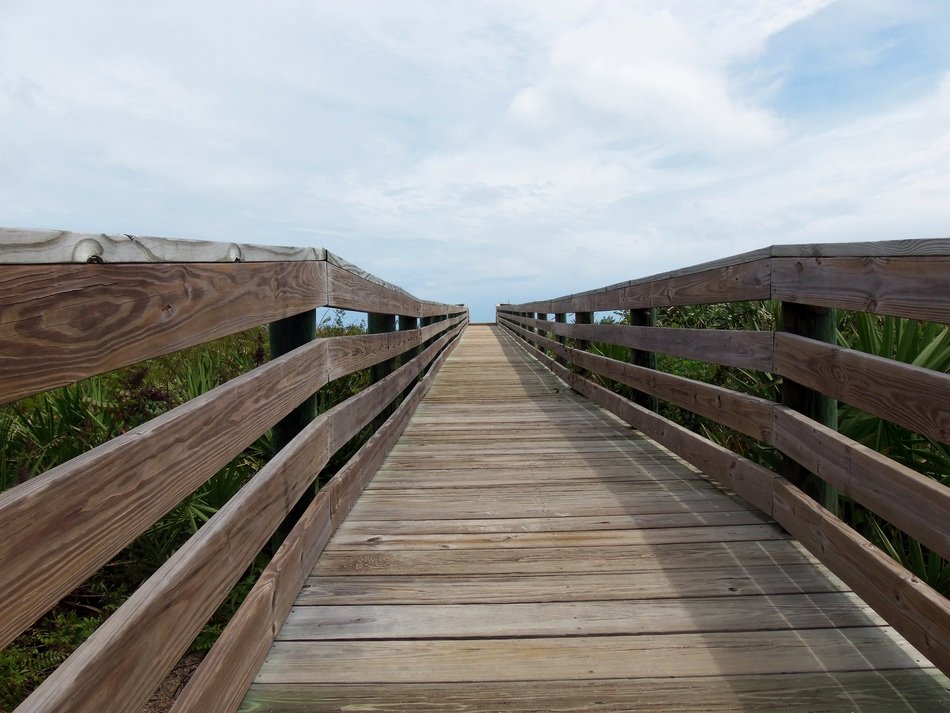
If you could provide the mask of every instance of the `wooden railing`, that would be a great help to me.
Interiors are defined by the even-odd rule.
[[[0,402],[7,402],[266,323],[271,323],[272,359],[268,362],[104,444],[0,494],[0,646],[6,645],[272,426],[282,449],[19,707],[17,711],[125,711],[140,708],[184,652],[238,580],[337,451],[375,420],[379,429],[311,501],[175,705],[174,711],[235,710],[322,548],[395,441],[469,319],[467,307],[420,300],[322,250],[1,229],[0,240]],[[369,313],[370,335],[313,339],[314,309],[325,306]],[[332,380],[373,366],[373,385],[321,414],[313,413],[312,395]]]
[[[835,431],[835,398],[941,443],[950,443],[950,375],[834,345],[835,308],[950,324],[950,239],[831,245],[777,246],[712,263],[558,298],[497,307],[497,323],[524,340],[529,351],[571,386],[707,473],[779,522],[945,673],[950,671],[950,606],[944,597],[918,579],[820,504],[833,505],[838,490],[946,559],[950,559],[950,488]],[[654,308],[763,300],[781,301],[781,317],[777,331],[712,330],[653,327]],[[769,373],[783,378],[781,403],[656,370],[655,353]],[[718,422],[777,449],[787,459],[782,476],[657,414],[650,406],[656,398]],[[588,351],[591,341],[630,348],[630,361],[614,359]],[[630,310],[629,324],[592,324],[594,312]],[[592,372],[637,391],[631,400],[593,381]],[[574,324],[567,323],[566,313],[575,313]]]

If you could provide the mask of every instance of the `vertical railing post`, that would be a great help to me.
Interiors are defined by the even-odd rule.
[[[396,319],[395,315],[376,313],[368,313],[368,333],[373,334],[392,332],[396,331]],[[390,358],[371,367],[370,374],[370,383],[376,383],[392,373],[396,369],[397,358]],[[373,431],[377,430],[391,414],[394,406],[390,405],[383,409],[373,422]]]
[[[295,349],[313,340],[316,335],[316,311],[312,310],[271,322],[268,327],[270,358],[274,359]],[[272,427],[271,433],[272,455],[276,455],[317,416],[317,393],[310,396]],[[274,552],[280,545],[316,495],[317,484],[302,495],[273,536],[271,543]]]
[[[566,313],[555,313],[555,323],[566,324]],[[560,356],[556,356],[554,361],[563,366],[567,366],[567,360]],[[567,338],[562,335],[556,335],[555,337],[556,341],[563,345],[566,345]]]
[[[778,330],[833,344],[836,342],[836,318],[834,309],[786,302],[782,302]],[[781,392],[782,404],[805,415],[815,421],[837,430],[837,401],[821,393],[783,377]],[[790,458],[783,456],[782,475],[837,515],[838,505],[837,490]]]
[[[592,324],[593,320],[593,312],[575,312],[575,324]],[[590,347],[590,342],[587,340],[575,339],[575,349],[587,351]],[[590,372],[585,369],[579,369],[573,365],[573,370],[577,373],[586,378],[590,378]]]
[[[409,331],[418,329],[419,323],[419,318],[414,316],[400,315],[398,319],[398,331]],[[401,364],[409,361],[419,354],[423,349],[420,341],[417,346],[406,351],[402,356],[400,360]],[[412,388],[412,384],[404,391],[404,396],[408,394]],[[422,377],[421,372],[416,378],[414,383],[417,383]]]
[[[656,320],[656,309],[652,308],[630,309],[630,322],[631,326],[654,327]],[[651,369],[656,369],[656,356],[654,352],[637,349],[631,349],[630,360],[632,364]],[[641,391],[634,389],[634,402],[653,411],[657,411],[657,401],[656,397]]]
[[[547,321],[547,313],[535,313],[533,317],[537,320]],[[535,331],[539,336],[548,337],[548,333],[539,326]]]

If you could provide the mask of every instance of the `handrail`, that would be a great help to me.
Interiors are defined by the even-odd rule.
[[[945,559],[950,559],[950,488],[840,434],[816,410],[797,412],[802,393],[810,400],[839,399],[937,441],[950,444],[950,375],[826,343],[814,334],[786,331],[705,330],[590,323],[591,312],[756,300],[781,300],[786,325],[823,319],[827,325],[834,316],[815,309],[836,308],[950,323],[950,239],[814,246],[776,246],[703,265],[553,299],[497,306],[497,322],[570,386],[620,416],[775,518],[942,670],[950,671],[950,604],[802,491],[811,480],[790,481],[594,382],[595,374],[714,420],[779,450],[787,459],[871,510]],[[628,347],[633,352],[655,352],[783,376],[789,400],[784,404],[589,352],[589,342]],[[567,312],[574,312],[576,324],[566,324]]]
[[[310,421],[16,710],[133,710],[147,699],[333,455],[383,413],[396,410],[310,504],[248,599],[248,608],[288,569],[314,559],[393,442],[467,323],[465,306],[423,301],[321,249],[276,248],[202,242],[0,229],[0,404],[146,359],[326,306],[400,317],[399,331],[309,340],[264,364],[104,444],[0,494],[0,645],[5,645],[266,431],[334,379],[402,357],[400,367],[379,374],[374,384]],[[270,625],[278,626],[289,607],[287,584],[282,584],[281,607],[267,599]],[[221,636],[221,651],[246,629],[243,608]],[[216,676],[212,685],[235,696],[244,679]],[[197,682],[189,695],[205,695]]]

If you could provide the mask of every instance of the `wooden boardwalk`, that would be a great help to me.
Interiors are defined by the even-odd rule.
[[[247,696],[242,711],[679,711],[949,711],[948,681],[776,525],[619,420],[569,390],[498,328],[471,326],[448,361],[389,458],[327,546]]]

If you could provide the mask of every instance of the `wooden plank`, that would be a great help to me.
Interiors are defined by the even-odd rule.
[[[666,544],[637,547],[574,547],[563,551],[547,548],[499,550],[392,550],[372,552],[326,551],[314,569],[314,575],[360,575],[375,574],[400,575],[433,574],[529,574],[571,572],[575,573],[634,572],[712,567],[744,562],[748,567],[770,563],[785,564],[800,564],[809,560],[796,547],[783,540],[758,542]]]
[[[637,513],[609,516],[528,518],[466,520],[424,520],[416,519],[401,521],[348,520],[340,529],[340,533],[368,535],[497,533],[526,532],[552,532],[582,530],[610,530],[627,529],[632,530],[675,527],[679,528],[760,524],[770,521],[763,513],[750,509],[744,509],[737,503],[735,512],[695,512],[664,514],[645,514]],[[379,489],[378,473],[373,482],[374,491]]]
[[[927,369],[785,333],[775,333],[775,371],[783,376],[935,440],[950,444],[950,413],[945,406],[950,400],[950,375]]]
[[[519,317],[514,315],[505,315],[504,319],[525,326],[540,328],[559,336],[617,345],[691,359],[762,371],[772,372],[772,332],[670,328],[613,324],[562,324]]]
[[[706,568],[701,563],[695,568],[645,570],[630,572],[513,574],[361,575],[322,575],[310,577],[295,603],[299,606],[316,605],[397,604],[455,604],[525,602],[571,602],[640,599],[675,599],[695,597],[721,597],[725,599],[758,595],[833,592],[847,591],[848,587],[809,557],[796,564],[767,563],[745,565],[734,562]]]
[[[175,351],[324,305],[327,300],[324,262],[305,262],[194,265],[172,264],[63,265],[49,266],[0,266],[0,401],[7,402],[146,359]]]
[[[533,637],[591,635],[607,636],[734,631],[777,631],[798,629],[881,626],[885,623],[856,597],[848,592],[747,597],[727,599],[715,598],[492,604],[298,606],[292,609],[278,637],[279,641],[370,640],[431,638],[448,639],[492,637]]]
[[[809,673],[837,670],[914,669],[927,663],[916,651],[877,626],[845,630],[823,629],[760,632],[517,639],[295,642],[276,642],[256,679],[260,683],[366,683],[366,670],[372,670],[372,681],[393,683],[471,681],[532,681],[679,676]]]
[[[901,566],[790,483],[776,482],[774,493],[774,515],[781,524],[820,560],[852,587],[854,591],[936,666],[946,673],[950,670],[950,602]]]
[[[326,252],[321,248],[306,248],[256,245],[236,243],[136,236],[125,234],[86,234],[67,231],[0,228],[0,264],[36,264],[101,262],[110,263],[180,262],[184,263],[321,261],[326,259]]]
[[[335,713],[346,709],[393,713],[430,709],[435,700],[442,709],[462,713],[477,713],[557,711],[561,713],[617,713],[622,712],[663,713],[690,708],[715,713],[772,713],[778,709],[786,713],[844,712],[881,713],[932,713],[940,706],[950,682],[929,670],[894,670],[877,673],[865,671],[788,674],[777,676],[733,676],[550,681],[538,682],[467,682],[399,684],[255,684],[241,709],[242,713],[260,713],[279,710],[285,713]]]
[[[499,305],[497,311],[502,313],[539,312],[609,311],[615,309],[655,307],[679,304],[685,305],[750,300],[769,299],[770,260],[769,250],[765,249],[596,289],[552,299],[511,305],[507,304]]]
[[[950,488],[836,432],[786,408],[776,407],[774,415],[774,445],[847,495],[865,506],[945,558],[950,559],[950,532],[947,527],[950,510]]]
[[[790,302],[882,314],[934,322],[950,323],[950,288],[946,277],[950,272],[950,256],[902,257],[889,257],[772,258],[772,298]]]
[[[368,535],[349,532],[335,536],[332,549],[338,551],[431,550],[480,549],[502,550],[548,547],[560,548],[583,547],[630,547],[671,543],[757,541],[784,539],[788,537],[781,529],[768,524],[751,525],[661,528],[637,530],[584,530],[532,532],[405,534]]]
[[[770,437],[772,401],[679,376],[612,359],[577,349],[563,347],[554,341],[537,336],[516,325],[511,325],[512,329],[530,341],[563,356],[569,362],[578,366],[662,399],[673,404],[718,421],[727,426],[766,443]]]

